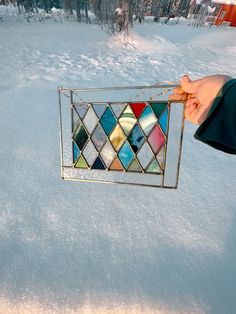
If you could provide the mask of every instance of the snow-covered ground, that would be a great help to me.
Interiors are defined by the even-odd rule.
[[[60,85],[67,87],[150,84],[163,80],[176,81],[186,72],[194,78],[213,73],[224,73],[235,76],[236,53],[236,29],[195,29],[191,27],[149,24],[135,26],[130,40],[132,44],[129,49],[124,49],[118,40],[112,39],[96,25],[48,23],[27,24],[1,22],[0,27],[0,144],[0,313],[147,313],[168,314],[193,313],[236,314],[236,170],[235,157],[212,149],[194,140],[193,135],[196,128],[186,122],[179,189],[175,191],[146,188],[87,183],[65,182],[60,179],[57,95],[56,87]]]

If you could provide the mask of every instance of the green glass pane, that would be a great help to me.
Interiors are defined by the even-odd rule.
[[[161,172],[162,172],[160,167],[157,161],[154,159],[149,166],[146,171],[149,173],[157,173],[161,174]]]
[[[152,108],[152,109],[155,114],[158,119],[159,117],[162,113],[166,107],[167,105],[167,103],[152,103],[150,104]]]
[[[73,136],[73,138],[77,145],[80,150],[82,150],[87,141],[88,137],[87,132],[86,133],[85,129],[81,123],[75,132]]]
[[[140,165],[136,159],[134,159],[130,165],[128,169],[128,171],[135,172],[142,172],[142,169]]]
[[[88,167],[88,165],[83,156],[81,155],[75,165],[76,169],[77,168],[87,169]]]
[[[122,114],[119,120],[121,126],[127,136],[128,136],[130,132],[136,123],[137,120],[130,106],[127,106],[123,113]]]
[[[117,124],[115,128],[110,136],[110,140],[112,144],[116,151],[118,151],[124,142],[126,138],[124,133],[119,125]]]

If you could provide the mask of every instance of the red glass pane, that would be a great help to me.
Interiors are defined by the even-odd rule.
[[[146,106],[146,103],[134,103],[130,104],[130,105],[137,119],[138,118],[139,118],[141,114]]]
[[[158,151],[163,144],[165,140],[165,138],[159,126],[157,124],[156,126],[151,133],[148,139],[148,141],[150,144],[155,153]]]

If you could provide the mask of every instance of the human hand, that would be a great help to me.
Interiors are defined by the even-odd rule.
[[[174,93],[169,97],[169,100],[182,101],[186,101],[185,110],[185,119],[190,121],[195,124],[200,124],[204,122],[216,97],[218,93],[226,82],[232,79],[230,76],[224,75],[217,75],[207,76],[203,78],[193,81],[186,75],[180,80],[180,86],[174,89]]]

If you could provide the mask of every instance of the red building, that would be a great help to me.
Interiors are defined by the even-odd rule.
[[[213,4],[220,4],[220,9],[215,22],[215,25],[219,26],[223,24],[223,25],[227,25],[236,27],[236,0],[212,0]]]

